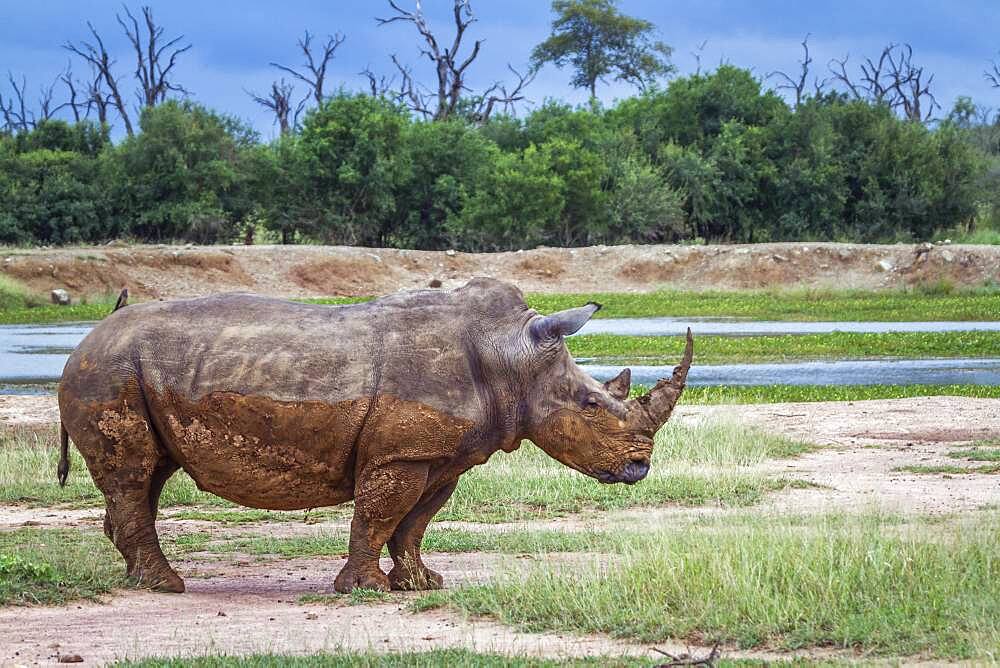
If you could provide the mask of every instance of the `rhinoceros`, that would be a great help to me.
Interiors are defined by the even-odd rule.
[[[84,339],[66,363],[59,390],[62,450],[58,477],[66,482],[68,437],[76,444],[106,502],[104,531],[125,559],[128,575],[140,584],[159,591],[182,592],[185,585],[161,552],[155,527],[159,496],[167,479],[182,468],[200,488],[238,504],[263,509],[308,509],[355,501],[347,563],[333,581],[336,591],[438,588],[443,578],[423,564],[419,548],[428,523],[454,492],[459,476],[499,451],[512,452],[527,438],[558,461],[604,483],[636,483],[648,473],[654,434],[668,418],[683,389],[692,358],[691,332],[680,365],[645,396],[629,400],[630,370],[603,384],[576,366],[562,338],[578,331],[601,306],[593,303],[546,316],[529,309],[517,287],[496,280],[476,279],[453,291],[425,290],[399,293],[362,304],[330,307],[240,293],[128,306],[111,314]],[[378,558],[386,543],[394,565],[387,575],[380,569]]]

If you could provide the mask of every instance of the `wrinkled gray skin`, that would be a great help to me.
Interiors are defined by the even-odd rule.
[[[417,291],[397,294],[365,304],[337,307],[310,305],[243,294],[128,306],[107,317],[80,345],[66,364],[58,397],[63,427],[81,452],[108,505],[104,530],[125,558],[129,574],[146,585],[165,591],[183,591],[184,584],[162,555],[154,526],[162,484],[180,467],[203,489],[249,507],[298,510],[355,500],[348,563],[334,581],[336,590],[440,587],[442,578],[422,564],[419,547],[427,524],[454,491],[459,475],[500,450],[513,451],[526,437],[565,465],[605,482],[635,483],[647,474],[654,432],[666,421],[682,390],[691,359],[691,339],[681,366],[644,398],[628,400],[629,370],[603,385],[577,368],[562,339],[580,328],[600,306],[592,304],[545,317],[528,308],[516,287],[496,280],[477,279],[454,291]],[[388,575],[379,570],[378,555],[386,543],[395,565]]]

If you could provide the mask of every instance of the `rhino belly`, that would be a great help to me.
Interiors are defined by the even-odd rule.
[[[174,396],[156,397],[149,401],[169,452],[202,489],[244,506],[280,510],[301,509],[339,504],[353,498],[355,445],[369,402],[366,398],[330,404],[318,401],[290,402],[226,392],[215,392],[193,402]]]

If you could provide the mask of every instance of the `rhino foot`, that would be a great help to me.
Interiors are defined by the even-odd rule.
[[[153,591],[165,593],[183,593],[185,590],[185,584],[182,578],[175,573],[171,568],[167,567],[166,569],[159,571],[145,571],[138,573],[133,573],[128,576],[139,586],[148,588]]]
[[[421,590],[442,589],[444,580],[440,574],[421,565],[417,569],[394,567],[388,574],[388,579],[392,590]]]
[[[386,575],[376,568],[372,570],[358,570],[348,565],[335,577],[334,590],[340,593],[348,593],[355,589],[367,589],[388,592],[390,588],[390,582]]]

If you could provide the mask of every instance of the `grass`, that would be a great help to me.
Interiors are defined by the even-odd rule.
[[[477,615],[487,615],[528,630],[608,634],[649,644],[674,638],[706,643],[721,641],[743,647],[793,649],[814,646],[835,647],[895,656],[921,653],[938,658],[980,658],[996,660],[1000,654],[1000,516],[980,517],[971,531],[967,524],[936,526],[933,532],[902,531],[875,515],[844,521],[819,518],[811,527],[769,516],[698,531],[689,526],[646,534],[620,534],[613,565],[575,563],[569,569],[541,562],[527,573],[507,574],[490,583],[428,594],[417,605],[418,609],[448,604]]]
[[[945,474],[956,475],[979,474],[996,474],[1000,473],[1000,464],[987,465],[968,467],[953,465],[910,465],[894,468],[894,471],[918,474]]]
[[[900,333],[852,333],[838,332],[826,334],[733,337],[715,336],[696,336],[696,360],[697,364],[742,363],[810,359],[922,358],[983,357],[1000,357],[1000,333],[970,331],[966,332]],[[603,363],[675,365],[683,353],[684,337],[658,336],[627,336],[596,334],[574,336],[565,340],[570,351],[576,358],[595,358]]]
[[[89,599],[126,585],[120,558],[104,535],[100,533],[61,529],[22,528],[9,531],[0,531],[0,605],[49,604],[62,604],[69,600],[84,598]]]
[[[305,605],[324,605],[324,606],[345,604],[350,605],[360,605],[368,603],[391,601],[391,596],[386,592],[372,589],[358,588],[345,595],[337,594],[308,594],[298,597],[297,603]]]
[[[982,442],[981,444],[977,443],[972,447],[958,450],[948,453],[948,457],[955,459],[963,459],[971,461],[1000,462],[1000,448],[992,447],[987,447],[996,443],[994,442]]]
[[[435,666],[463,668],[558,668],[563,666],[614,668],[649,668],[650,659],[611,657],[594,657],[571,659],[551,659],[484,653],[463,649],[436,649],[438,650],[396,653],[354,652],[330,653],[302,656],[276,655],[272,654],[244,656],[214,656],[179,658],[152,658],[139,661],[129,661],[112,664],[118,668],[285,668],[414,668],[425,668]],[[721,668],[735,666],[766,665],[762,662],[731,662],[723,660],[716,664]]]
[[[60,487],[56,479],[56,469],[59,457],[56,428],[50,428],[41,431],[22,429],[0,429],[0,503],[25,503],[47,505],[64,503],[80,506],[103,505],[103,497],[94,485],[84,461],[75,448],[70,447],[71,469],[66,487]],[[178,472],[167,483],[161,497],[161,506],[196,505],[236,507],[234,505],[212,494],[198,490],[192,479],[182,472]]]
[[[462,476],[456,493],[437,517],[441,519],[499,522],[557,516],[589,510],[608,510],[673,503],[696,505],[711,503],[740,506],[758,502],[769,491],[785,488],[793,481],[771,478],[746,468],[766,458],[790,456],[804,450],[807,446],[779,437],[728,425],[688,428],[669,423],[658,436],[651,474],[639,486],[603,485],[560,464],[528,442],[514,453],[497,453],[489,464],[477,467]],[[0,503],[101,505],[104,500],[93,484],[80,455],[71,448],[72,468],[67,487],[58,487],[55,475],[58,452],[55,431],[1,430],[0,435]],[[198,490],[188,475],[180,471],[169,480],[161,497],[161,506],[217,506],[216,510],[192,509],[186,516],[191,519],[233,522],[267,521],[281,517],[304,519],[303,513],[280,515],[254,510],[236,510],[236,506],[212,494]]]
[[[976,385],[845,385],[841,386],[819,385],[763,385],[759,386],[688,386],[680,399],[680,404],[742,404],[835,401],[854,401],[932,396],[958,396],[980,398],[1000,398],[1000,386]],[[633,386],[633,392],[638,394],[649,390],[641,386]]]
[[[437,515],[438,519],[459,520],[474,519],[481,522],[504,522],[590,511],[604,511],[643,506],[660,506],[672,503],[695,505],[715,503],[731,506],[749,505],[758,502],[767,492],[786,487],[790,481],[771,478],[746,468],[769,457],[782,457],[806,447],[779,436],[774,436],[732,425],[718,425],[695,428],[669,423],[658,435],[649,476],[636,486],[604,485],[588,479],[552,459],[538,448],[526,442],[518,451],[496,454],[487,466],[476,467],[461,477],[456,493]]]
[[[69,306],[61,306],[49,303],[40,296],[33,293],[21,283],[0,273],[0,324],[19,324],[99,320],[109,314],[118,295],[103,297],[96,300],[87,299]]]
[[[1000,312],[997,302],[1000,288],[990,287],[958,289],[945,285],[905,290],[869,291],[793,290],[767,291],[664,291],[645,293],[528,294],[525,298],[531,307],[545,313],[578,306],[589,301],[601,302],[605,307],[596,314],[596,318],[673,316],[682,317],[733,317],[775,320],[833,321],[981,320],[995,320]],[[0,324],[19,324],[70,321],[99,320],[109,312],[114,299],[101,299],[96,302],[63,307],[46,304],[9,279],[5,279],[7,287],[0,285]],[[339,305],[368,301],[373,297],[326,297],[301,300],[311,303]]]
[[[594,531],[526,530],[473,531],[436,526],[432,523],[422,543],[423,552],[465,553],[542,554],[552,552],[575,552],[602,551],[615,541],[610,533]],[[208,533],[180,534],[170,548],[180,553],[192,553],[223,554],[236,553],[260,556],[278,556],[284,558],[313,557],[342,557],[348,553],[348,537],[346,532],[331,534],[317,532],[315,535],[280,537],[256,534],[229,537],[216,541]],[[387,550],[383,548],[383,555],[388,555]]]
[[[606,318],[674,316],[681,317],[735,317],[766,320],[828,321],[995,320],[1000,316],[1000,287],[957,289],[943,284],[920,289],[875,291],[788,290],[766,291],[666,291],[642,293],[530,294],[526,298],[530,306],[544,313],[575,307],[591,300],[605,305],[594,317]]]

